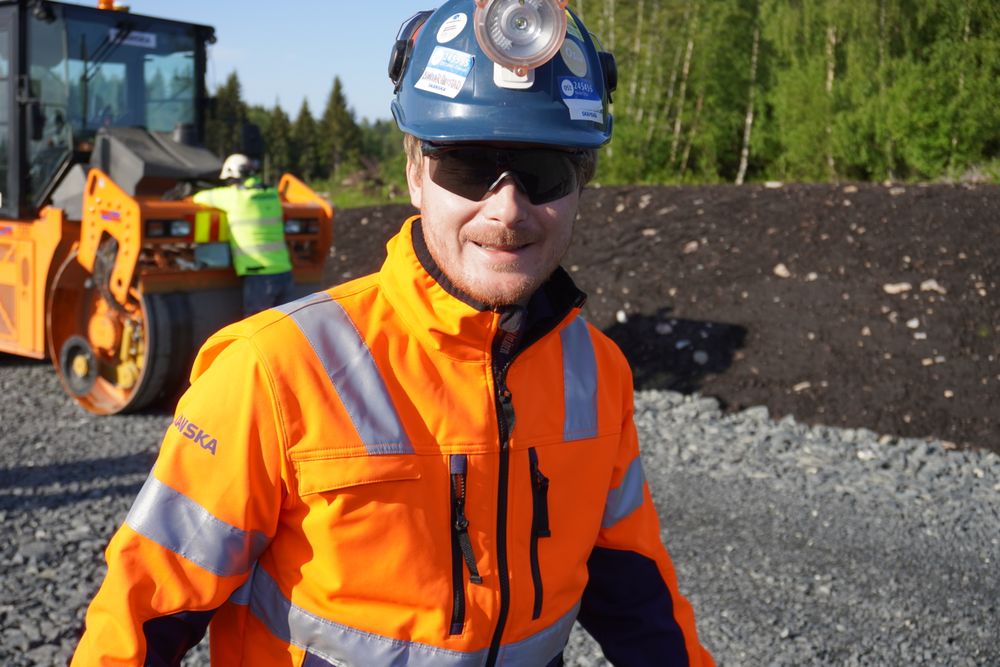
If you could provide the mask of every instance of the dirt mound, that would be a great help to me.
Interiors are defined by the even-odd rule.
[[[619,343],[632,363],[637,387],[696,391],[719,398],[729,410],[765,404],[776,418],[789,414],[804,422],[864,428],[891,435],[940,438],[958,445],[1000,450],[1000,186],[783,185],[779,186],[613,187],[586,189],[573,243],[564,265],[589,295],[586,316]],[[384,244],[412,209],[406,205],[337,211],[334,249],[326,273],[331,284],[378,269],[385,256]]]

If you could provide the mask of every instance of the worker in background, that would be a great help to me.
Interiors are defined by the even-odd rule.
[[[245,317],[288,301],[291,297],[294,281],[291,271],[291,263],[284,235],[284,223],[280,198],[276,189],[264,186],[258,175],[258,163],[242,154],[232,154],[224,161],[220,177],[228,185],[199,192],[192,198],[196,203],[224,210],[227,216],[234,269],[243,281],[243,310]]]
[[[509,3],[515,29],[533,28],[557,40],[541,62],[519,75],[473,33],[482,11],[473,0],[451,0],[436,11],[418,14],[400,30],[389,71],[398,89],[391,108],[405,139],[410,198],[421,214],[403,222],[380,271],[254,316],[221,331],[204,344],[156,463],[124,524],[107,548],[108,574],[90,609],[74,663],[175,664],[210,624],[211,656],[215,665],[557,666],[576,619],[598,640],[607,658],[617,666],[712,665],[698,638],[692,608],[680,593],[639,457],[630,369],[618,347],[582,317],[583,295],[559,264],[568,246],[583,186],[595,171],[597,149],[612,137],[608,99],[615,80],[611,54],[600,55],[582,22],[555,2]]]

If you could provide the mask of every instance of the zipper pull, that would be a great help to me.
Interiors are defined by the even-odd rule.
[[[452,457],[451,475],[452,483],[452,497],[454,508],[455,522],[453,528],[458,538],[460,548],[462,555],[470,574],[470,583],[481,584],[483,580],[479,573],[468,532],[469,522],[464,512],[466,489],[465,479],[466,475],[466,461],[465,456]]]
[[[549,484],[549,480],[540,470],[538,464],[538,457],[535,448],[529,448],[529,457],[532,487],[533,493],[533,525],[535,535],[539,537],[551,537],[547,504],[547,496]]]
[[[516,419],[512,399],[512,393],[505,386],[500,393],[500,401],[503,418],[506,425],[506,433],[508,438],[513,431]]]

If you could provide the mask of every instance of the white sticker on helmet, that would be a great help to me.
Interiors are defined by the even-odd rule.
[[[571,120],[582,120],[600,123],[604,123],[602,101],[592,82],[586,79],[571,77],[560,77],[560,88],[563,99],[569,110]]]
[[[588,65],[582,48],[573,39],[566,39],[561,47],[560,52],[563,60],[570,72],[579,77],[585,77],[588,72]]]
[[[464,85],[467,78],[472,69],[475,57],[471,54],[441,46],[436,45],[420,78],[415,84],[415,88],[452,98],[456,97]]]
[[[450,41],[460,34],[466,26],[468,18],[466,14],[462,13],[456,13],[445,20],[439,28],[436,36],[438,43],[444,44]]]

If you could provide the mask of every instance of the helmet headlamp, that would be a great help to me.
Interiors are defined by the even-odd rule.
[[[565,38],[567,22],[565,9],[569,0],[477,0],[473,19],[475,34],[480,47],[491,60],[521,76],[549,61],[559,50]]]

